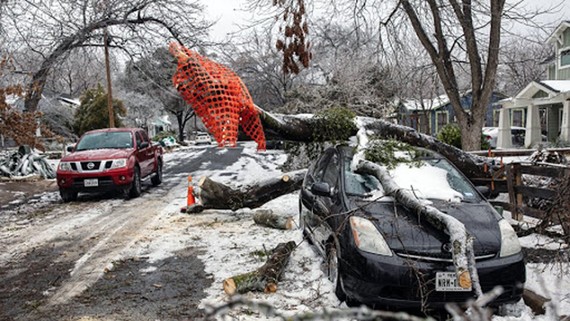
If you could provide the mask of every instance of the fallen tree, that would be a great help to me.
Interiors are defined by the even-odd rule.
[[[271,254],[265,264],[261,267],[254,271],[238,275],[228,278],[223,281],[223,287],[226,294],[231,295],[238,293],[243,293],[251,291],[262,291],[268,293],[274,293],[277,289],[277,284],[280,279],[285,267],[289,260],[292,251],[296,248],[296,244],[293,240],[289,242],[278,244],[271,252]]]
[[[259,182],[243,189],[236,189],[215,181],[207,177],[202,177],[199,182],[197,196],[200,203],[203,209],[227,209],[236,210],[242,208],[256,208],[275,198],[292,192],[299,189],[305,176],[306,170],[300,170],[291,172]]]
[[[351,136],[356,135],[360,127],[365,129],[369,136],[375,136],[381,139],[395,139],[417,147],[423,147],[439,153],[447,158],[469,178],[490,178],[495,168],[489,160],[485,157],[473,155],[455,147],[444,143],[431,136],[420,133],[412,128],[391,123],[380,119],[368,118],[357,118],[358,125],[351,128],[346,128],[341,135],[331,139],[322,135],[323,128],[338,127],[338,117],[325,114],[312,117],[299,117],[287,115],[275,115],[267,112],[257,106],[261,121],[268,135],[279,139],[296,141],[301,142],[346,140]],[[485,171],[485,163],[490,170]]]

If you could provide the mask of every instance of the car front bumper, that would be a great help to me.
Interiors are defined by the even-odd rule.
[[[420,309],[425,307],[434,308],[443,308],[446,303],[455,302],[461,304],[476,297],[474,291],[466,292],[438,292],[435,288],[435,277],[437,272],[450,272],[455,271],[451,262],[427,262],[403,258],[396,255],[388,258],[366,253],[357,253],[358,259],[358,265],[349,265],[346,260],[341,260],[341,272],[343,289],[349,298],[370,306],[392,308],[396,307]],[[476,265],[483,294],[490,291],[497,286],[503,286],[503,293],[490,304],[497,305],[519,301],[522,296],[524,284],[526,277],[523,257],[520,253],[509,257],[501,258],[494,258],[478,261]]]
[[[133,180],[134,174],[134,169],[124,168],[126,169],[120,169],[94,173],[63,172],[57,171],[57,182],[60,190],[75,192],[96,193],[114,190],[124,190],[129,188]],[[97,186],[86,186],[84,181],[90,179],[97,179]]]

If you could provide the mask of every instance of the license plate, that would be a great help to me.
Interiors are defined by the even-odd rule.
[[[85,179],[84,182],[84,186],[87,187],[97,187],[98,185],[98,179]]]
[[[436,272],[436,291],[445,292],[462,292],[471,291],[471,287],[467,288],[463,288],[458,284],[458,280],[457,276],[455,272]]]

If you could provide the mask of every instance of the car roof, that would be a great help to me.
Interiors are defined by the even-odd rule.
[[[139,130],[138,128],[105,128],[103,129],[98,129],[85,132],[84,135],[86,134],[104,132],[133,132]]]
[[[414,147],[413,148],[417,150],[419,153],[419,158],[422,159],[447,159],[447,158],[440,154],[434,151],[425,148],[412,146]],[[340,144],[342,145],[337,145],[336,148],[340,150],[346,155],[350,156],[352,158],[354,155],[355,147],[349,146],[345,144]]]

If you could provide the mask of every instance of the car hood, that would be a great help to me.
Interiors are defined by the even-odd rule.
[[[87,150],[74,152],[67,155],[60,160],[63,161],[75,161],[98,160],[116,159],[123,158],[128,158],[132,153],[135,149],[97,149],[95,150]]]
[[[391,249],[397,253],[403,253],[411,255],[424,255],[432,257],[452,257],[444,244],[449,243],[449,236],[433,227],[423,219],[405,208],[392,202],[376,202],[363,207],[364,214],[369,215],[376,218],[375,224],[382,233]],[[451,203],[438,201],[433,204],[439,210],[457,219],[464,224],[469,234],[475,238],[473,246],[476,256],[488,255],[500,252],[501,241],[500,232],[498,224],[499,216],[487,202],[473,203]]]

